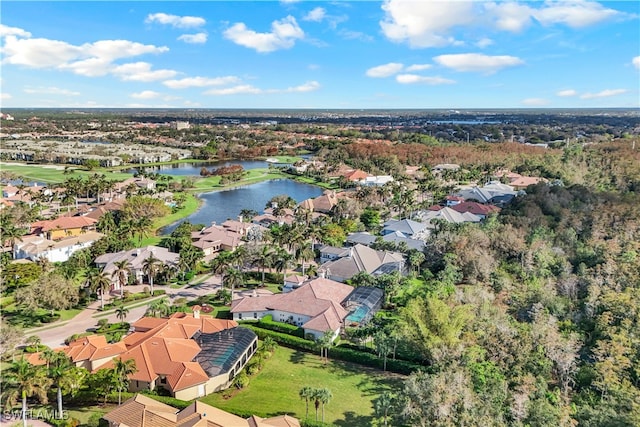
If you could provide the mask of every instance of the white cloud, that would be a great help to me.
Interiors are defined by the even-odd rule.
[[[320,65],[316,64],[310,64],[306,67],[310,70],[316,70],[320,69]]]
[[[456,82],[453,80],[447,79],[440,77],[434,77],[422,76],[414,74],[400,74],[396,76],[396,82],[403,84],[413,84],[422,83],[431,85],[452,84]]]
[[[581,0],[570,0],[562,2],[556,1],[548,1],[544,3],[544,6],[537,10],[534,10],[532,14],[534,18],[543,24],[547,25],[556,24],[564,24],[573,28],[580,28],[595,24],[609,19],[613,17],[621,15],[621,13],[615,10],[606,8],[598,2]]]
[[[70,96],[79,96],[81,92],[77,92],[65,89],[54,87],[26,87],[23,91],[30,94],[48,94]]]
[[[410,47],[417,48],[440,47],[450,45],[460,45],[461,41],[455,39],[451,34],[454,27],[476,26],[480,25],[503,31],[518,32],[530,26],[534,20],[544,25],[564,25],[574,28],[580,28],[595,24],[616,17],[631,16],[606,7],[596,1],[573,0],[534,2],[498,1],[490,2],[426,0],[418,1],[396,0],[385,0],[381,7],[385,14],[384,19],[379,23],[383,33],[390,41],[408,43]],[[478,46],[485,47],[488,39],[483,39]]]
[[[4,46],[2,50],[4,56],[3,63],[8,64],[25,66],[31,68],[51,68],[70,71],[76,74],[90,77],[103,76],[113,72],[119,68],[111,63],[118,59],[133,57],[145,54],[158,54],[168,51],[167,47],[161,46],[147,45],[126,40],[103,40],[92,43],[86,43],[82,45],[73,45],[62,41],[39,38],[19,39],[15,36],[6,36]],[[146,81],[173,77],[177,72],[169,70],[161,70],[150,73],[150,64],[146,70],[146,76],[131,79]]]
[[[297,23],[294,17],[288,16],[281,20],[272,22],[271,27],[271,32],[265,33],[259,33],[247,28],[244,23],[237,23],[224,31],[223,36],[237,44],[254,49],[258,52],[263,53],[271,52],[280,49],[287,49],[293,47],[296,39],[303,39],[304,33]]]
[[[28,32],[20,28],[14,27],[10,27],[3,24],[0,24],[0,37],[5,37],[11,35],[12,35],[20,37],[27,38],[31,37],[31,33]]]
[[[378,78],[382,78],[391,76],[403,70],[404,65],[401,63],[393,63],[393,62],[370,68],[365,72],[368,77]]]
[[[359,40],[365,42],[371,42],[375,39],[373,37],[365,33],[357,31],[345,30],[338,30],[338,35],[343,38],[347,40]]]
[[[528,98],[523,100],[520,102],[524,105],[536,107],[537,106],[544,106],[549,104],[548,100],[541,98]]]
[[[193,44],[203,44],[207,42],[208,37],[207,33],[201,32],[202,33],[190,34],[184,34],[178,37],[178,40],[183,41],[186,43]]]
[[[147,90],[140,92],[136,93],[132,93],[130,96],[133,98],[138,99],[151,99],[159,97],[161,94],[157,92],[149,90]]]
[[[169,79],[178,74],[176,71],[167,69],[151,70],[151,64],[144,62],[138,62],[134,63],[129,63],[113,67],[111,73],[125,81],[137,81],[146,82]]]
[[[32,68],[45,68],[56,67],[64,64],[68,61],[76,59],[85,55],[81,47],[72,45],[65,42],[40,38],[28,39],[19,39],[15,36],[11,35],[6,37],[2,51],[4,58],[2,62],[5,64],[22,65]]]
[[[488,3],[484,4],[486,14],[488,12],[490,20],[495,18],[495,27],[500,30],[512,32],[519,32],[530,25],[532,21],[531,17],[533,10],[527,5],[512,2],[506,3]]]
[[[211,89],[203,93],[206,95],[225,95],[248,94],[265,94],[288,93],[302,93],[314,91],[320,88],[322,86],[316,81],[310,81],[298,86],[290,87],[284,89],[261,89],[251,85],[237,85],[232,87],[217,89]]]
[[[492,74],[503,68],[517,66],[525,63],[519,58],[511,56],[490,56],[482,54],[470,53],[465,54],[452,54],[436,56],[434,60],[445,67],[453,69],[457,71],[472,72],[481,72],[487,74]]]
[[[556,95],[560,97],[572,97],[577,95],[577,91],[576,91],[572,89],[568,89],[566,90],[562,90],[557,92]]]
[[[587,99],[602,98],[615,96],[626,93],[628,91],[625,89],[606,89],[596,93],[586,93],[580,96],[581,99]]]
[[[407,67],[406,67],[405,71],[408,72],[422,71],[433,67],[432,66],[431,64],[414,64]]]
[[[493,44],[494,43],[492,39],[488,38],[482,38],[475,43],[476,46],[480,48],[485,48]]]
[[[303,17],[303,20],[307,21],[320,22],[326,17],[326,11],[324,8],[320,7],[316,7]]]
[[[251,85],[239,85],[231,87],[220,89],[211,89],[203,93],[206,95],[224,95],[247,94],[260,94],[264,92],[262,90]]]
[[[204,18],[191,16],[179,16],[170,14],[162,13],[157,13],[153,14],[149,14],[144,22],[151,23],[157,22],[161,24],[170,25],[176,28],[189,28],[198,27],[202,26],[206,24],[206,20]]]
[[[319,89],[321,85],[316,81],[310,81],[301,85],[285,89],[284,92],[303,92],[301,93],[314,91]]]
[[[210,78],[202,77],[191,77],[178,80],[168,80],[163,82],[164,85],[172,89],[183,89],[193,87],[197,87],[220,86],[229,84],[240,83],[240,78],[233,76],[225,76],[223,77]]]
[[[382,6],[385,16],[384,20],[379,22],[385,36],[395,42],[408,42],[411,47],[420,48],[435,47],[453,44],[457,41],[447,33],[454,27],[467,24],[473,21],[474,15],[472,11],[474,2],[449,2],[445,4],[440,1],[423,1],[385,0]]]
[[[0,99],[4,100],[11,99],[12,97],[12,95],[8,93],[0,93]]]
[[[640,70],[640,56],[633,57],[631,62],[634,67],[639,70]]]

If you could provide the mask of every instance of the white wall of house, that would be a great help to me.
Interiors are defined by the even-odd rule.
[[[78,243],[64,247],[47,249],[47,250],[34,253],[27,252],[21,247],[17,245],[14,250],[14,259],[25,259],[29,258],[33,260],[40,258],[45,258],[50,262],[63,262],[68,260],[74,252],[90,247],[93,243],[93,241],[88,242]]]

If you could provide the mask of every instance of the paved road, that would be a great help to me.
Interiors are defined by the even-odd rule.
[[[64,345],[64,340],[73,334],[82,333],[96,327],[98,320],[106,318],[111,322],[119,321],[113,311],[108,316],[92,317],[102,312],[97,310],[101,303],[98,301],[93,303],[86,309],[69,321],[63,322],[56,326],[48,326],[31,329],[25,332],[25,337],[36,335],[40,337],[43,344],[53,348],[59,347]],[[183,297],[192,300],[202,295],[215,294],[220,287],[220,276],[210,276],[201,283],[178,289],[167,289],[167,294],[171,302],[178,298]],[[126,320],[131,323],[142,317],[146,311],[149,300],[145,304],[139,307],[130,308]],[[132,286],[126,289],[132,292],[142,291],[143,286],[137,287]],[[163,298],[160,296],[153,299]]]

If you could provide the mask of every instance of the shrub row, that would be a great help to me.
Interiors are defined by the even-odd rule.
[[[245,324],[244,326],[254,331],[261,340],[268,336],[275,340],[279,344],[291,348],[311,352],[315,352],[318,348],[316,342],[274,331],[261,328],[257,325]],[[335,359],[341,360],[379,369],[383,369],[384,362],[382,358],[378,358],[377,355],[357,350],[352,348],[338,346],[332,347],[329,351],[329,357]],[[395,360],[387,358],[387,370],[391,372],[407,375],[419,369],[424,369],[423,366],[408,361],[400,360]]]
[[[286,323],[280,322],[274,322],[271,315],[267,315],[262,318],[258,323],[259,327],[266,329],[291,335],[299,337],[304,339],[304,329],[300,327]]]
[[[136,301],[144,299],[151,298],[150,293],[146,293],[142,292],[143,293],[138,293],[130,294],[126,296],[122,299],[118,298],[113,302],[105,304],[104,309],[105,310],[117,307],[121,304],[129,302]],[[166,294],[166,290],[162,289],[154,289],[154,297]],[[103,309],[98,308],[99,311]]]
[[[168,396],[163,396],[152,393],[148,393],[143,391],[139,393],[162,403],[169,405],[181,410],[189,406],[191,402],[178,399]],[[127,392],[122,392],[122,402],[135,396],[137,393]],[[118,403],[118,393],[111,393],[108,397],[108,402],[114,403]]]

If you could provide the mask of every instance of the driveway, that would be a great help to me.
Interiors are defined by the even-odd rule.
[[[99,320],[106,318],[111,323],[119,321],[116,316],[114,310],[108,310],[104,313],[98,310],[101,301],[96,301],[72,319],[52,325],[25,330],[24,338],[35,335],[41,338],[41,343],[52,348],[63,346],[65,339],[74,334],[84,333],[96,327]],[[156,286],[155,290],[164,289],[171,303],[177,298],[186,298],[188,302],[204,295],[215,294],[221,286],[221,277],[216,275],[208,277],[200,283],[189,285],[179,289],[173,289],[163,286]],[[147,309],[148,303],[165,296],[159,296],[144,302],[141,306],[130,308],[125,320],[132,324],[143,316]],[[125,288],[131,292],[141,292],[145,286],[132,286]]]

